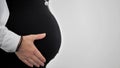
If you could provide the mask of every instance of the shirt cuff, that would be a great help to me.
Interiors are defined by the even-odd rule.
[[[19,43],[21,36],[18,35],[11,31],[7,30],[7,32],[3,39],[1,49],[2,49],[7,52],[15,52]]]

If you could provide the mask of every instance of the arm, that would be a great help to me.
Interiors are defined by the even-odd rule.
[[[6,0],[0,0],[0,48],[7,52],[15,52],[21,37],[8,29],[9,28],[5,27],[7,21],[9,16],[9,13],[7,5],[5,1]]]

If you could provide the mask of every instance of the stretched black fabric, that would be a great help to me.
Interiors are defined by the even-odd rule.
[[[36,46],[46,59],[47,61],[44,67],[39,67],[41,68],[45,68],[46,66],[49,62],[51,60],[55,57],[58,52],[60,48],[61,42],[61,35],[59,27],[57,22],[53,15],[51,13],[48,7],[43,3],[46,1],[42,0],[6,0],[7,2],[10,13],[10,15],[6,25],[6,27],[12,31],[18,34],[19,35],[23,35],[21,36],[32,34],[46,33],[46,37],[44,39],[40,40],[35,40],[34,43]],[[7,53],[0,49],[0,64],[1,62],[0,66],[3,66],[5,68],[29,68],[28,66],[24,64],[21,60],[19,60],[15,54],[16,53]]]

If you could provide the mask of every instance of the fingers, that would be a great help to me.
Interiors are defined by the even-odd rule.
[[[37,36],[35,40],[41,39],[45,38],[46,34],[47,33],[43,33],[41,34],[37,34]]]
[[[24,58],[23,61],[25,64],[31,67],[36,66],[37,67],[44,66],[44,63],[37,58],[37,57],[33,55],[30,57]]]
[[[44,63],[45,61],[46,63],[46,60],[40,52],[40,50],[39,52],[36,48],[33,53],[34,53],[35,56]]]
[[[23,60],[24,63],[30,67],[33,67],[33,64],[29,63],[27,60]]]
[[[33,65],[39,66],[37,65],[41,66],[44,66],[44,63],[39,59],[35,56],[32,56],[31,58],[34,62],[35,64]]]
[[[33,40],[37,40],[45,38],[46,34],[47,33],[43,33],[41,34],[31,35],[33,39]]]
[[[30,58],[26,59],[26,60],[33,65],[37,66],[35,67],[40,67],[40,65],[32,59]]]

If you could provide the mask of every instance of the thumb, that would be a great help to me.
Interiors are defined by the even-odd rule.
[[[46,33],[44,33],[40,34],[32,35],[34,36],[33,40],[37,40],[42,39],[46,37]]]

